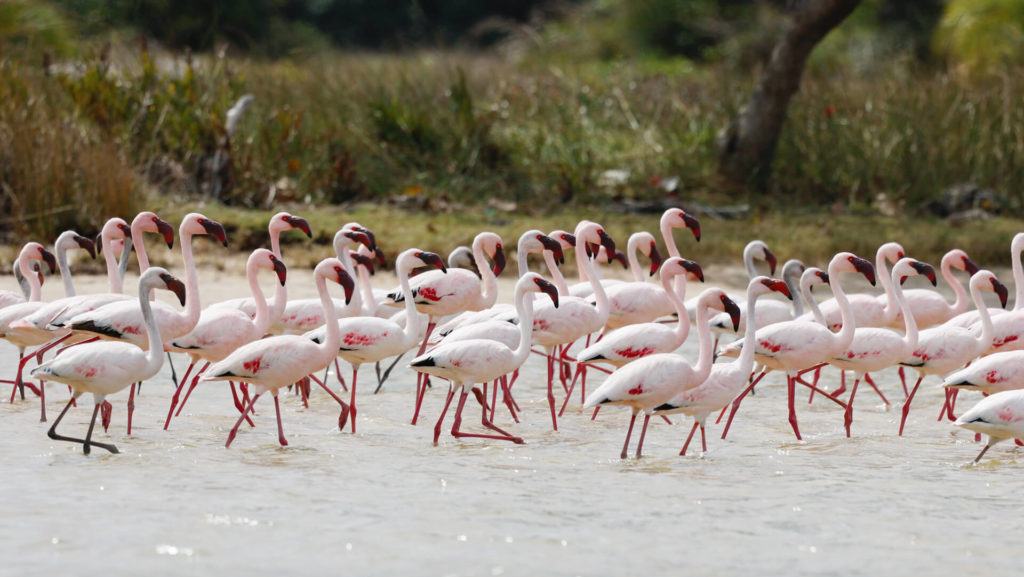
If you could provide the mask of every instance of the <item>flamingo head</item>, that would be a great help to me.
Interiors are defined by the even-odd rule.
[[[48,267],[51,274],[56,273],[56,260],[54,255],[39,243],[35,242],[30,242],[22,249],[22,253],[20,257],[26,260],[33,260],[45,262]]]
[[[81,235],[75,234],[74,236],[74,240],[78,247],[87,252],[94,260],[96,256],[96,243],[91,239]]]
[[[650,268],[649,273],[653,277],[662,265],[663,261],[662,257],[657,247],[657,243],[651,240],[648,256],[650,260]]]
[[[165,271],[158,274],[163,282],[166,289],[174,293],[178,298],[181,305],[184,306],[186,299],[186,288],[183,282]]]
[[[853,271],[862,274],[873,287],[876,284],[875,271],[874,267],[871,262],[867,260],[852,254],[853,253],[846,253],[845,257],[847,261],[851,266]]]
[[[496,276],[500,275],[507,265],[506,255],[503,249],[501,241],[495,244],[494,251],[492,256],[493,262],[492,272]]]
[[[704,277],[702,268],[697,262],[679,257],[671,257],[665,261],[661,269],[661,274],[663,281],[667,277],[682,274],[686,275],[688,279],[698,280],[700,282],[704,282]]]
[[[336,250],[340,247],[342,251],[349,245],[349,241],[361,244],[371,250],[375,248],[374,243],[369,234],[362,230],[358,230],[353,227],[348,229],[342,229],[335,237],[335,246]]]
[[[720,301],[721,309],[729,315],[733,325],[733,330],[734,332],[738,331],[741,318],[741,312],[737,304],[723,292],[718,297]]]
[[[879,247],[876,256],[876,261],[881,262],[884,260],[895,263],[906,256],[905,251],[899,243],[893,242],[888,242]]]
[[[149,211],[145,211],[138,214],[133,221],[128,234],[131,236],[131,231],[137,227],[140,231],[160,234],[164,239],[169,249],[173,249],[174,237],[174,229],[169,223],[159,218],[156,214]]]
[[[993,275],[991,275],[991,283],[992,289],[997,295],[1000,301],[1001,307],[1005,310],[1008,298],[1008,288]]]
[[[561,243],[547,235],[541,234],[537,234],[536,239],[545,250],[551,251],[555,260],[558,264],[564,264],[564,254]]]
[[[677,228],[681,227],[689,229],[693,234],[697,242],[700,242],[701,234],[700,224],[698,220],[681,209],[677,208],[669,208],[663,215],[661,219],[663,230],[665,225],[672,228]]]
[[[809,272],[810,276],[810,285],[812,286],[818,284],[830,284],[830,280],[829,276],[827,272],[820,269],[814,268],[810,268],[804,272]]]
[[[350,252],[350,256],[357,266],[363,266],[368,271],[371,276],[375,274],[374,260],[369,256],[356,252]]]
[[[386,254],[383,250],[377,247],[373,251],[373,255],[376,261],[376,263],[382,267],[386,267],[387,263]]]
[[[559,296],[557,288],[554,284],[537,275],[532,281],[536,286],[540,292],[547,294],[552,301],[555,308],[559,307]]]
[[[934,269],[931,265],[923,262],[911,259],[907,259],[910,267],[914,269],[918,275],[924,276],[929,279],[933,286],[937,286],[937,281]],[[903,284],[907,278],[907,276],[902,276],[900,280],[900,284]]]
[[[444,273],[447,273],[447,269],[441,257],[436,253],[425,251],[418,251],[413,254],[417,258],[422,262],[422,266],[432,266],[440,270]]]
[[[548,236],[556,241],[561,245],[562,249],[575,248],[576,244],[576,239],[574,234],[561,230],[553,230]]]
[[[284,286],[286,282],[287,270],[284,262],[275,255],[272,252],[268,257],[277,276],[281,285]]]
[[[292,215],[286,212],[281,212],[274,216],[271,223],[280,226],[281,230],[296,229],[300,230],[306,234],[308,238],[312,238],[311,230],[307,220],[303,218]]]
[[[767,277],[758,277],[751,281],[751,284],[759,283],[765,287],[770,291],[777,292],[785,296],[790,300],[794,300],[787,284],[783,280]]]
[[[619,263],[624,269],[628,269],[629,267],[628,259],[626,255],[623,251],[617,249],[612,253],[610,253],[609,262],[614,261]]]
[[[357,233],[353,235],[345,235],[350,239],[362,244],[372,251],[376,250],[376,238],[374,233],[369,229],[355,222],[349,222],[339,232],[345,231],[346,232]]]
[[[345,296],[345,301],[346,305],[350,304],[355,288],[355,283],[351,276],[344,269],[339,260],[335,265],[334,270],[337,280],[344,290]]]
[[[603,228],[598,228],[597,234],[600,239],[600,244],[604,246],[609,255],[614,255],[616,251],[615,243],[613,239],[609,236]]]
[[[972,276],[980,270],[980,267],[965,253],[963,253],[961,262],[963,270]]]

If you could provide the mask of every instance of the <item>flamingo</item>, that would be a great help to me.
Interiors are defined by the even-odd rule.
[[[827,361],[848,348],[854,337],[855,323],[850,303],[838,280],[840,272],[856,272],[862,274],[871,284],[875,283],[874,268],[870,262],[848,252],[840,252],[832,258],[828,267],[828,275],[835,300],[841,312],[842,327],[837,334],[822,325],[797,319],[767,326],[756,331],[754,343],[748,343],[746,339],[732,343],[723,349],[722,356],[738,356],[741,347],[752,345],[756,347],[755,354],[760,362],[768,369],[786,370],[789,414],[789,421],[797,439],[801,440],[795,409],[795,386],[797,382],[815,390],[814,385],[803,380],[800,373]],[[766,371],[762,371],[733,402],[729,421],[724,435],[743,398],[757,383]],[[833,400],[845,408],[845,404],[829,396]]]
[[[268,224],[268,234],[271,246],[270,250],[277,259],[282,259],[280,235],[287,230],[299,230],[307,235],[307,237],[312,238],[312,234],[307,220],[282,211],[272,216]],[[216,308],[236,308],[243,311],[251,317],[255,316],[257,308],[255,296],[250,296],[227,300],[209,305]],[[283,309],[283,303],[279,303],[275,295],[267,301],[269,308],[277,312],[277,316],[281,316]]]
[[[423,317],[416,312],[409,281],[409,272],[418,267],[429,266],[437,267],[444,275],[448,272],[439,255],[417,249],[408,249],[398,256],[395,266],[406,308],[406,322],[404,327],[389,319],[364,316],[338,319],[335,324],[340,335],[340,343],[337,355],[351,364],[353,369],[350,391],[349,414],[352,434],[356,433],[356,381],[359,368],[363,363],[374,362],[404,353],[418,344],[421,333]],[[305,336],[319,344],[327,340],[327,326],[309,332]]]
[[[171,290],[184,305],[187,293],[184,284],[160,267],[151,267],[140,277],[139,292],[139,305],[144,318],[149,341],[154,345],[148,352],[130,343],[104,341],[82,344],[71,349],[34,369],[30,375],[37,378],[65,383],[74,389],[73,395],[48,431],[49,439],[82,443],[84,453],[89,454],[93,445],[113,453],[119,452],[115,445],[93,442],[92,435],[97,415],[106,396],[118,392],[131,384],[151,378],[158,372],[163,362],[161,336],[157,326],[149,299],[150,291],[157,288]],[[94,409],[86,437],[81,439],[59,435],[55,430],[77,398],[87,392],[92,393],[94,400]]]
[[[953,275],[953,268],[966,272],[971,276],[980,269],[962,249],[952,249],[943,256],[940,263],[941,275],[956,296],[953,305],[948,304],[943,296],[934,290],[926,289],[905,289],[903,295],[918,327],[922,329],[945,323],[952,318],[966,312],[970,298],[963,285]],[[896,328],[903,328],[903,312],[899,311],[890,326]]]
[[[555,358],[555,347],[570,344],[583,337],[600,330],[607,322],[608,302],[604,287],[598,279],[595,265],[588,256],[591,252],[589,244],[601,244],[610,252],[614,251],[614,242],[600,224],[589,221],[582,221],[577,225],[574,236],[576,242],[575,253],[578,269],[590,279],[596,301],[592,303],[584,298],[568,295],[561,297],[559,307],[549,306],[545,303],[538,305],[533,322],[533,342],[547,350],[548,363],[547,396],[552,419],[553,430],[557,430],[557,420],[553,390]]]
[[[756,326],[762,327],[796,318],[803,314],[802,302],[799,293],[799,281],[806,268],[803,262],[792,258],[783,265],[781,273],[781,280],[786,284],[792,300],[791,305],[777,300],[762,300],[757,308]],[[716,334],[715,345],[716,351],[721,334],[736,334],[740,332],[745,332],[746,320],[748,315],[744,303],[740,303],[741,316],[739,325],[734,330],[730,318],[726,315],[721,313],[710,320],[711,331]],[[756,271],[751,279],[757,276]]]
[[[887,328],[865,327],[857,329],[850,345],[827,362],[843,371],[854,371],[855,378],[850,397],[847,401],[844,421],[847,437],[850,436],[854,400],[859,382],[863,379],[877,390],[876,386],[870,376],[870,372],[875,372],[895,365],[912,354],[918,344],[918,329],[915,317],[910,309],[902,288],[902,283],[908,276],[919,275],[927,277],[931,282],[935,282],[934,269],[928,264],[908,258],[902,258],[892,267],[891,278],[895,299],[903,314],[905,333],[901,335]]]
[[[697,317],[696,325],[700,349],[697,363],[692,365],[682,357],[674,354],[664,353],[647,356],[625,366],[611,374],[601,385],[587,397],[584,408],[596,407],[600,405],[621,405],[631,407],[632,415],[620,457],[626,459],[631,434],[638,413],[642,410],[646,413],[636,453],[637,458],[642,455],[642,446],[648,423],[653,409],[671,400],[676,394],[699,385],[707,379],[713,362],[712,342],[708,324],[711,309],[732,312],[738,319],[739,309],[722,289],[711,288],[703,291],[698,298]]]
[[[638,323],[648,323],[659,317],[672,313],[674,309],[667,292],[657,285],[646,282],[636,257],[638,250],[650,259],[650,275],[654,275],[662,263],[654,237],[648,232],[641,231],[632,234],[629,238],[626,251],[633,277],[633,282],[622,282],[606,287],[606,293],[609,303],[609,317],[604,329],[608,331]]]
[[[33,241],[24,245],[17,258],[22,274],[28,281],[30,288],[29,298],[26,302],[9,306],[0,310],[0,338],[6,339],[19,349],[19,368],[15,381],[5,381],[14,384],[11,397],[13,403],[15,392],[19,392],[24,400],[24,388],[21,369],[23,367],[24,349],[31,344],[19,340],[16,334],[9,334],[11,323],[32,313],[46,304],[41,301],[41,284],[39,275],[33,272],[31,261],[38,261],[46,264],[52,274],[56,269],[56,261],[54,255],[39,243]]]
[[[982,290],[995,292],[999,298],[1001,305],[1005,307],[1009,291],[991,272],[983,269],[973,275],[969,283],[972,299],[980,314],[982,328],[980,332],[949,325],[939,325],[920,332],[917,346],[911,355],[906,356],[899,364],[916,369],[919,376],[903,405],[899,434],[902,435],[912,401],[924,377],[929,374],[946,375],[962,367],[986,351],[991,345],[994,333],[992,320],[981,294]]]
[[[1015,297],[1012,312],[1024,309],[1024,268],[1021,261],[1021,256],[1024,251],[1024,232],[1015,234],[1011,242],[1011,267],[1015,288]],[[980,318],[978,310],[969,310],[954,317],[945,323],[947,325],[968,328],[978,325]],[[989,308],[988,312],[993,319],[1005,312],[1002,308]]]
[[[967,366],[947,375],[943,381],[943,386],[948,389],[971,390],[979,391],[985,395],[989,395],[999,392],[1024,388],[1024,350],[1009,351],[999,352],[976,359]]]
[[[684,456],[691,440],[698,427],[701,431],[702,450],[706,452],[705,423],[709,415],[724,408],[731,402],[747,383],[754,364],[754,347],[747,347],[742,350],[738,359],[730,363],[722,363],[713,365],[707,379],[695,387],[683,391],[664,403],[653,408],[657,414],[686,414],[694,417],[694,424],[679,455]],[[775,292],[793,299],[787,282],[763,276],[757,276],[748,283],[745,311],[751,314],[753,320],[745,325],[744,334],[745,340],[752,341],[760,316],[756,308],[758,297]]]
[[[338,424],[339,429],[343,429],[348,415],[348,408],[345,402],[312,374],[326,368],[337,353],[340,342],[340,334],[335,323],[327,323],[325,342],[319,344],[301,335],[276,335],[251,342],[240,347],[224,359],[211,365],[201,377],[202,381],[228,380],[245,382],[255,386],[256,392],[229,433],[224,447],[230,447],[241,424],[252,410],[258,398],[268,391],[274,397],[279,442],[283,447],[288,444],[283,432],[278,395],[279,389],[292,384],[307,376],[314,380],[338,402],[341,407]],[[345,303],[350,303],[355,287],[354,279],[347,273],[340,259],[332,257],[323,260],[314,268],[314,280],[322,305],[324,318],[337,318],[333,300],[328,292],[327,281],[337,282],[345,289]]]
[[[1007,439],[1024,437],[1024,390],[1009,390],[995,393],[983,399],[976,405],[957,419],[954,424],[973,431],[986,434],[989,438],[987,443],[982,449],[973,462],[977,464],[992,445]]]
[[[279,282],[275,289],[274,300],[280,304],[287,299],[286,279],[287,273],[285,264],[269,249],[257,249],[248,256],[246,270],[248,283],[256,309],[253,317],[242,308],[210,306],[202,311],[194,328],[188,333],[173,340],[168,349],[189,354],[192,360],[172,397],[164,428],[167,429],[181,392],[187,383],[189,375],[199,360],[204,360],[206,365],[222,360],[239,347],[263,337],[273,320],[273,314],[257,279],[260,268],[274,271]],[[198,382],[205,367],[198,370],[181,404],[182,408]]]
[[[533,299],[526,296],[530,292],[542,292],[548,295],[556,308],[560,303],[556,287],[536,273],[525,273],[517,282],[514,297],[519,320],[520,338],[517,346],[513,349],[498,341],[479,339],[443,343],[431,350],[413,359],[409,366],[418,372],[450,380],[449,390],[444,407],[434,429],[434,445],[438,442],[443,421],[456,391],[461,392],[451,433],[455,438],[472,437],[511,441],[522,445],[523,439],[511,435],[493,424],[487,416],[486,401],[479,389],[472,387],[472,383],[492,381],[519,368],[528,357],[531,345],[531,328],[533,324]],[[462,413],[468,394],[466,387],[467,382],[484,409],[481,424],[498,434],[483,434],[465,433],[460,430]]]
[[[13,274],[19,286],[20,292],[4,290],[0,290],[0,309],[12,305],[26,302],[31,292],[31,286],[26,277],[22,274],[19,261],[16,258],[12,264]],[[43,276],[36,266],[36,273],[41,286],[43,282]]]
[[[880,246],[876,252],[875,269],[884,290],[884,297],[868,294],[858,293],[846,295],[857,327],[887,327],[896,317],[898,306],[895,299],[887,262],[894,263],[905,256],[902,246],[894,242],[889,242]],[[819,305],[831,330],[836,331],[840,329],[841,315],[838,299],[829,299]]]
[[[777,258],[764,241],[760,240],[752,240],[745,245],[743,253],[743,263],[748,275],[748,280],[759,275],[753,260],[764,260],[769,266],[769,275],[774,275],[777,264]],[[691,321],[696,317],[694,315],[696,303],[696,297],[687,300],[686,306],[689,312]]]
[[[674,327],[655,322],[642,323],[629,325],[608,333],[599,341],[587,347],[577,355],[578,363],[606,363],[619,367],[648,355],[675,351],[686,339],[690,330],[690,322],[681,295],[676,293],[673,287],[675,277],[693,275],[703,282],[703,273],[700,266],[695,262],[677,257],[671,257],[661,265],[660,278],[663,289],[675,308],[679,318]],[[682,290],[686,290],[685,281],[682,286]]]
[[[481,278],[466,269],[455,268],[446,273],[432,270],[417,276],[410,284],[417,311],[428,315],[427,329],[416,356],[422,355],[439,318],[466,311],[478,311],[493,306],[497,298],[498,288],[496,276],[502,272],[506,264],[501,237],[492,232],[481,232],[474,238],[473,245],[474,260],[481,273]],[[417,378],[417,385],[414,414],[411,423],[416,424],[426,388],[422,373]],[[388,294],[390,306],[399,306],[404,297],[399,290]],[[488,255],[494,261],[493,268],[486,263]]]

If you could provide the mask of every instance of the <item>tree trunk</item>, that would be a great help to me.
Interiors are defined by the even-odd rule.
[[[797,9],[783,36],[774,48],[759,85],[741,111],[718,136],[719,160],[719,173],[735,182],[763,189],[767,183],[779,137],[791,98],[798,90],[807,59],[813,49],[830,31],[841,23],[859,4],[861,0],[809,0]]]

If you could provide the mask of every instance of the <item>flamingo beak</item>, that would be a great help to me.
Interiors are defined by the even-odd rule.
[[[130,238],[132,235],[131,227],[126,224],[118,224],[118,229],[121,231],[125,238]]]
[[[552,252],[555,259],[558,264],[564,264],[564,253],[562,250],[561,246],[558,242],[546,235],[539,235],[537,238],[544,248],[544,249]]]
[[[873,287],[876,283],[874,266],[868,261],[862,258],[855,256],[851,258],[851,262],[856,270],[856,271],[860,273],[869,281]]]
[[[662,264],[663,260],[656,244],[652,242],[649,256],[650,260],[650,276],[654,276]]]
[[[787,297],[790,301],[794,299],[788,286],[784,281],[777,279],[770,279],[764,283],[773,291],[780,293]]]
[[[819,271],[817,274],[822,281],[823,284],[830,284],[830,279],[827,272],[823,271]]]
[[[157,227],[157,232],[162,235],[169,249],[173,249],[174,239],[174,228],[164,220],[158,218],[154,221]]]
[[[437,253],[423,251],[416,256],[427,266],[433,266],[441,270],[445,273],[447,273],[447,269],[441,257]]]
[[[562,240],[570,246],[575,247],[576,245],[576,238],[574,234],[568,233],[564,233]]]
[[[338,281],[345,291],[345,301],[346,305],[350,304],[352,297],[354,293],[355,285],[354,281],[350,275],[342,268],[338,267],[336,271],[338,275]]]
[[[701,230],[699,220],[685,212],[680,215],[686,228],[688,228],[692,232],[697,242],[700,242],[701,238]]]
[[[916,261],[910,264],[919,274],[929,279],[933,286],[937,286],[937,281],[935,272],[933,267],[925,262]]]
[[[293,227],[300,230],[306,234],[308,238],[312,238],[312,234],[308,222],[304,218],[288,215],[290,216],[285,217],[285,221]]]
[[[628,260],[624,252],[620,250],[616,249],[613,255],[612,254],[612,259],[618,262],[622,265],[624,269],[628,269],[629,265]]]
[[[186,288],[183,282],[170,274],[161,274],[161,278],[164,282],[167,289],[174,293],[178,298],[181,305],[184,306],[186,301]]]
[[[769,250],[765,249],[765,259],[768,263],[770,267],[770,271],[769,275],[774,276],[776,271],[777,263],[777,259],[776,255]]]
[[[614,241],[603,229],[598,232],[601,241],[601,245],[605,247],[609,255],[614,255],[616,250]]]
[[[373,259],[365,255],[353,252],[350,253],[351,258],[355,261],[357,265],[360,265],[367,269],[370,275],[375,275],[375,269]]]
[[[1001,305],[1001,307],[1005,309],[1007,303],[1008,297],[1008,290],[1006,286],[993,276],[992,281],[993,291],[998,295]]]
[[[542,292],[548,295],[551,299],[555,308],[558,308],[559,304],[559,296],[557,288],[550,282],[544,279],[539,278],[534,280],[535,282]]]
[[[56,260],[53,254],[49,251],[44,248],[40,248],[40,255],[42,259],[48,266],[51,274],[53,274],[56,270]]]
[[[222,243],[224,247],[228,247],[228,243],[224,227],[219,222],[208,219],[202,219],[200,222],[207,234],[212,236]]]
[[[377,262],[382,268],[386,267],[387,263],[386,256],[384,251],[377,246],[373,251],[375,257]]]
[[[284,286],[286,282],[287,270],[285,264],[279,259],[275,257],[272,259],[274,270],[277,275],[281,285]]]
[[[728,313],[732,321],[734,332],[738,331],[741,318],[741,312],[737,304],[727,296],[723,295],[721,298],[726,312]]]
[[[86,237],[77,234],[74,238],[79,247],[88,252],[91,258],[96,259],[96,244],[93,240]]]
[[[681,259],[681,265],[693,279],[703,283],[704,279],[702,268],[697,262],[686,259]]]
[[[370,229],[360,226],[355,229],[365,234],[369,243],[366,247],[372,251],[376,250],[376,238],[374,233]]]
[[[971,276],[972,276],[980,270],[980,267],[975,263],[970,258],[965,256],[963,259],[964,270]]]
[[[97,250],[97,254],[102,254],[102,233],[98,233],[95,237],[94,241],[94,245]]]
[[[507,265],[506,256],[500,242],[496,247],[493,259],[493,274],[496,276],[500,275]]]

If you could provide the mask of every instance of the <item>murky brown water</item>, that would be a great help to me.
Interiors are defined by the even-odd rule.
[[[247,567],[250,574],[475,575],[841,574],[875,576],[912,568],[915,574],[1005,575],[1020,567],[1010,545],[1019,526],[1021,451],[1007,443],[995,447],[980,467],[966,466],[980,448],[970,435],[936,419],[941,398],[936,379],[923,384],[903,438],[897,437],[898,409],[885,410],[871,391],[859,392],[852,439],[844,437],[841,410],[831,403],[797,404],[805,441],[795,442],[785,416],[785,394],[781,375],[768,377],[756,396],[746,400],[727,441],[720,440],[721,425],[709,427],[709,453],[677,457],[690,424],[652,422],[642,459],[617,459],[629,414],[608,408],[593,422],[575,406],[552,433],[543,394],[544,362],[534,355],[515,389],[524,422],[516,426],[500,411],[498,423],[526,439],[525,445],[443,436],[439,447],[431,444],[432,427],[443,402],[443,386],[428,392],[421,424],[411,427],[414,373],[399,369],[380,395],[371,395],[372,369],[363,371],[357,436],[336,430],[337,405],[319,390],[307,410],[290,394],[281,396],[288,448],[277,445],[272,402],[260,400],[255,429],[243,429],[230,450],[222,446],[236,416],[226,384],[201,386],[168,431],[161,430],[172,387],[167,367],[142,389],[131,437],[124,435],[126,391],[114,396],[114,425],[96,439],[117,444],[123,454],[82,456],[80,446],[49,441],[35,400],[0,403],[2,544],[5,574],[207,574]],[[207,300],[231,296],[238,280],[202,271]],[[79,406],[61,423],[64,434],[84,435],[91,410]],[[894,370],[877,378],[894,401],[903,398]],[[291,271],[292,295],[310,295],[307,272]],[[0,366],[12,375],[17,352],[8,344],[0,345]],[[50,385],[51,419],[66,396],[61,387]],[[464,429],[479,430],[477,407],[470,398]],[[834,371],[823,378],[830,388],[837,385]],[[695,359],[695,342],[681,352]]]

